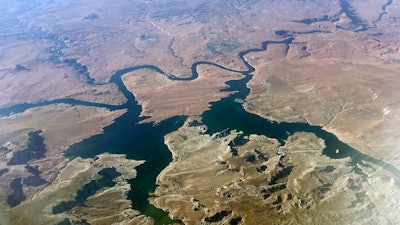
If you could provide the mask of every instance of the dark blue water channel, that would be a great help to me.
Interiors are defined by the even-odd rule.
[[[144,65],[123,69],[113,74],[110,83],[115,83],[127,99],[126,103],[118,106],[88,102],[71,99],[61,99],[33,104],[23,104],[5,109],[0,109],[0,115],[6,115],[23,111],[30,108],[59,103],[64,103],[72,105],[85,105],[106,108],[112,110],[127,109],[127,112],[115,120],[113,124],[105,127],[103,133],[91,137],[71,146],[65,153],[66,157],[71,158],[77,157],[92,158],[99,154],[105,152],[126,154],[128,158],[138,160],[146,160],[144,164],[136,168],[138,173],[136,178],[129,181],[132,186],[128,198],[132,200],[134,209],[138,210],[143,214],[154,218],[156,224],[168,224],[173,223],[166,212],[156,208],[148,203],[149,193],[154,191],[156,187],[155,181],[157,176],[171,161],[171,153],[164,144],[164,136],[182,126],[186,118],[182,116],[170,118],[156,125],[151,123],[138,124],[143,118],[139,117],[142,109],[131,92],[125,86],[121,78],[125,74],[136,70],[147,69],[155,71],[171,80],[193,80],[198,77],[197,68],[200,65],[214,66],[225,70],[242,74],[243,78],[239,80],[226,82],[230,86],[222,91],[235,91],[235,93],[219,101],[212,103],[211,109],[203,113],[203,121],[208,127],[208,133],[215,133],[227,129],[234,129],[243,131],[245,135],[252,134],[259,134],[278,139],[282,145],[285,139],[290,135],[296,132],[312,132],[325,141],[326,147],[322,153],[332,158],[339,158],[350,157],[355,167],[355,172],[362,173],[356,166],[365,162],[374,163],[394,173],[396,177],[400,174],[396,167],[392,165],[365,155],[357,151],[341,141],[334,135],[323,130],[318,126],[311,126],[305,123],[278,123],[270,121],[245,111],[241,104],[234,101],[236,98],[245,99],[249,92],[246,84],[252,77],[251,73],[256,70],[243,58],[246,54],[254,52],[265,51],[270,44],[291,44],[292,38],[281,41],[267,41],[262,43],[261,48],[245,50],[237,55],[248,69],[244,71],[233,70],[220,65],[209,62],[201,61],[194,63],[191,68],[192,72],[190,76],[182,78],[164,72],[158,67],[151,65]],[[62,212],[62,208],[56,209]],[[341,151],[336,153],[337,148]]]

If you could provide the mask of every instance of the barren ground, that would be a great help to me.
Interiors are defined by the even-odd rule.
[[[51,1],[13,1],[0,3],[0,109],[28,103],[45,105],[9,115],[1,115],[0,148],[0,224],[26,223],[34,215],[46,215],[43,219],[37,218],[37,224],[57,223],[68,217],[73,221],[87,220],[94,224],[117,222],[152,223],[151,219],[132,211],[124,193],[130,188],[120,175],[113,180],[122,187],[112,186],[87,198],[88,208],[76,207],[59,215],[51,215],[50,208],[62,200],[72,201],[76,192],[92,181],[101,179],[100,169],[118,169],[114,166],[102,166],[90,159],[75,159],[69,162],[62,153],[72,144],[99,133],[127,110],[110,111],[104,107],[62,104],[45,104],[52,100],[74,99],[87,103],[100,103],[115,106],[124,104],[127,100],[111,80],[112,75],[122,69],[142,65],[155,65],[164,71],[177,77],[190,77],[192,63],[206,61],[236,70],[247,70],[238,56],[240,52],[261,47],[263,40],[280,41],[292,37],[291,44],[273,44],[265,51],[245,55],[246,60],[256,69],[248,86],[251,91],[244,104],[248,111],[274,121],[302,121],[321,126],[361,152],[400,167],[400,131],[396,126],[399,122],[400,25],[400,5],[398,1],[379,0],[367,3],[361,0],[222,1],[99,1],[89,0],[81,3],[55,0]],[[335,218],[340,224],[344,217],[367,223],[379,218],[392,223],[399,222],[390,206],[397,208],[397,187],[390,176],[377,169],[375,177],[361,178],[351,172],[351,166],[342,161],[332,161],[318,154],[323,144],[311,134],[296,133],[279,152],[288,151],[289,158],[281,163],[286,166],[293,166],[293,172],[281,182],[287,187],[264,199],[259,192],[273,187],[261,182],[261,178],[270,179],[278,170],[273,160],[266,162],[246,163],[244,157],[255,152],[251,145],[243,145],[240,157],[232,157],[222,143],[188,128],[181,128],[178,132],[185,133],[193,142],[179,140],[174,132],[167,137],[167,143],[174,155],[174,161],[160,176],[158,182],[162,185],[157,191],[153,203],[189,223],[208,222],[218,217],[225,221],[256,223],[249,217],[264,209],[280,223],[284,212],[296,216],[319,214],[316,219]],[[123,81],[143,108],[140,116],[150,116],[145,122],[157,122],[176,115],[199,116],[209,107],[209,103],[225,97],[230,93],[219,91],[226,87],[225,81],[240,79],[240,74],[226,71],[211,65],[203,65],[198,68],[199,78],[191,81],[171,81],[151,70],[139,70],[123,75]],[[15,157],[28,148],[30,141],[46,148],[45,155],[15,165]],[[215,156],[230,163],[214,164],[205,170],[176,173],[180,165],[200,168],[205,159],[215,163]],[[313,152],[292,152],[298,143],[294,138],[307,139]],[[251,136],[252,142],[269,142],[267,152],[275,154],[274,141],[265,137]],[[198,181],[193,176],[204,178],[217,173],[216,183],[197,187]],[[122,156],[106,156],[115,162],[126,162],[132,169],[137,163]],[[333,185],[328,191],[316,196],[322,181]],[[106,210],[99,199],[122,202]],[[224,193],[225,188],[236,191],[231,199],[215,194]],[[334,204],[341,199],[350,199],[354,206]],[[327,177],[323,169],[333,165],[333,178]],[[260,174],[255,167],[265,163],[269,168]],[[9,195],[19,203],[15,206],[8,203]],[[367,174],[376,168],[367,166],[361,170]],[[124,212],[123,216],[111,215],[110,210]],[[210,146],[198,149],[200,139]],[[312,157],[311,164],[304,165],[304,157]],[[67,170],[71,170],[62,182],[59,177]],[[225,170],[228,165],[232,165],[240,171]],[[249,208],[242,208],[241,200],[249,203]],[[81,179],[72,174],[86,174]],[[374,207],[369,207],[368,202],[376,202]],[[328,205],[334,212],[325,212]],[[302,148],[309,150],[310,146],[298,145]],[[353,190],[353,185],[363,192]],[[237,184],[241,176],[243,184]],[[178,202],[183,208],[176,209]],[[310,179],[310,186],[304,185]],[[256,203],[262,207],[252,207]]]
[[[389,207],[397,207],[399,189],[395,175],[372,164],[355,165],[351,163],[349,158],[339,159],[331,159],[321,153],[325,146],[324,141],[311,133],[296,133],[288,137],[283,147],[277,140],[260,135],[243,136],[240,131],[231,131],[227,136],[218,133],[212,135],[204,134],[203,126],[191,126],[187,124],[176,131],[166,136],[165,142],[173,154],[173,161],[158,177],[157,181],[159,185],[151,202],[161,208],[168,210],[173,218],[181,218],[185,224],[228,224],[234,221],[244,224],[367,224],[375,223],[388,224],[399,221],[398,214],[390,212]],[[376,196],[377,191],[382,194]]]

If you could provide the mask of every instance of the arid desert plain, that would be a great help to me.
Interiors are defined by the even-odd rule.
[[[173,0],[104,0],[70,1],[52,0],[10,1],[0,0],[0,138],[0,225],[139,224],[225,224],[233,225],[286,224],[400,224],[400,128],[400,12],[400,0],[201,0],[195,1]]]

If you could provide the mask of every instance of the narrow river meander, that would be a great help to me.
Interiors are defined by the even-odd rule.
[[[221,91],[235,91],[234,94],[217,102],[212,103],[212,107],[202,115],[203,121],[208,127],[208,133],[218,132],[228,128],[242,131],[246,134],[260,134],[277,139],[283,144],[287,137],[295,132],[312,132],[326,141],[326,147],[322,153],[332,158],[351,157],[357,173],[363,173],[356,166],[365,162],[377,164],[397,175],[400,174],[394,166],[379,160],[372,158],[357,151],[341,141],[334,135],[325,131],[318,126],[314,126],[304,123],[278,123],[267,120],[244,110],[241,104],[233,101],[237,98],[244,100],[250,91],[247,87],[247,83],[252,77],[251,73],[256,70],[244,59],[247,53],[265,51],[270,44],[291,44],[292,38],[281,41],[269,41],[263,42],[261,48],[248,50],[240,52],[238,56],[248,69],[244,71],[233,70],[211,62],[200,61],[193,64],[191,68],[192,72],[191,76],[186,78],[180,78],[174,75],[165,73],[158,67],[151,65],[145,65],[126,68],[118,71],[112,75],[110,83],[115,83],[127,99],[126,103],[118,106],[88,102],[72,99],[62,99],[32,104],[22,104],[0,110],[0,115],[22,112],[30,108],[60,103],[64,103],[72,105],[82,105],[106,108],[112,110],[127,109],[126,113],[115,120],[113,124],[105,127],[103,133],[91,137],[71,146],[65,153],[66,157],[73,158],[78,156],[83,158],[94,157],[98,154],[105,152],[126,154],[128,158],[147,161],[137,168],[137,178],[130,180],[132,189],[128,197],[132,200],[134,209],[138,210],[143,214],[154,218],[156,224],[167,224],[173,222],[164,211],[156,208],[148,203],[149,192],[154,191],[156,187],[155,180],[157,176],[171,161],[171,154],[164,144],[163,136],[177,129],[184,123],[186,117],[182,116],[170,118],[156,125],[148,123],[142,124],[137,123],[142,120],[139,116],[142,109],[131,92],[125,86],[121,77],[128,72],[144,69],[150,69],[155,71],[171,80],[193,80],[198,77],[197,66],[202,65],[214,66],[225,70],[242,74],[243,78],[239,80],[226,82],[230,87]],[[94,82],[91,78],[87,82]],[[341,151],[336,153],[337,148]]]

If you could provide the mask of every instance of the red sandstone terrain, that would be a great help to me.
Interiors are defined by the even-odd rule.
[[[35,104],[58,99],[71,99],[117,106],[126,103],[126,98],[110,80],[113,74],[122,69],[142,65],[155,65],[164,71],[177,77],[190,77],[192,63],[206,61],[236,70],[247,70],[238,55],[242,51],[261,47],[262,41],[281,41],[291,37],[291,44],[271,44],[267,50],[245,55],[245,59],[256,69],[248,85],[250,93],[244,104],[246,110],[274,121],[300,121],[322,126],[359,151],[400,167],[400,131],[396,127],[400,119],[399,91],[400,51],[400,3],[396,0],[367,2],[360,0],[243,1],[107,1],[86,1],[81,3],[57,0],[48,2],[34,1],[15,1],[0,3],[0,109],[27,103]],[[63,216],[54,216],[46,206],[50,201],[71,198],[80,187],[96,177],[96,172],[89,160],[75,166],[78,160],[68,161],[62,153],[70,145],[100,132],[126,110],[111,111],[104,108],[63,104],[50,104],[10,115],[1,115],[0,151],[0,224],[16,224],[15,217],[27,222],[34,214],[37,224],[63,221]],[[230,93],[219,91],[226,87],[225,81],[240,79],[242,75],[207,65],[201,65],[198,79],[190,81],[172,81],[151,70],[139,70],[123,75],[123,81],[143,108],[140,116],[150,116],[145,122],[159,122],[175,115],[199,116],[209,107],[209,103],[225,97]],[[29,133],[42,129],[41,135],[48,151],[43,159],[29,161],[26,165],[8,165],[14,154],[27,146]],[[27,178],[31,167],[46,171],[39,176],[46,182],[36,187],[24,186],[20,189],[26,198],[19,207],[10,207],[6,198],[14,193],[9,183],[18,178]],[[104,223],[138,220],[153,223],[150,219],[130,210],[125,216],[116,218],[105,213]],[[129,203],[119,189],[108,196],[115,201],[123,200],[120,210],[128,209]],[[86,179],[79,179],[74,175],[60,183],[60,174],[67,168],[70,174],[87,174]],[[72,185],[63,196],[50,197],[59,187],[68,182]],[[92,221],[95,211],[76,208],[70,215],[77,215],[81,212],[87,213],[85,218]],[[39,199],[43,207],[41,212],[30,211]],[[172,211],[171,205],[156,203],[161,207]],[[179,214],[179,218],[194,221],[190,216]],[[118,156],[115,161],[126,161]],[[94,223],[101,224],[101,218]]]

